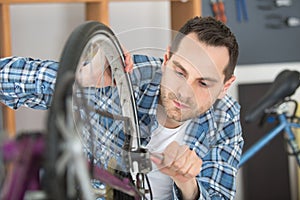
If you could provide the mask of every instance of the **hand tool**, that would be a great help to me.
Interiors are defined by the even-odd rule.
[[[225,23],[227,22],[227,18],[225,12],[225,8],[223,0],[211,0],[211,4],[213,13],[215,18],[218,20],[223,21],[221,22]]]
[[[295,17],[291,16],[285,17],[278,14],[269,14],[271,15],[267,15],[266,18],[268,21],[268,23],[266,25],[267,28],[276,29],[278,29],[288,27],[300,27],[300,17]]]
[[[246,21],[248,21],[248,15],[246,3],[246,0],[234,0],[236,1],[237,17],[238,22],[242,22],[242,18]]]
[[[277,0],[271,1],[267,0],[268,3],[264,4],[259,4],[257,7],[262,10],[271,10],[275,8],[283,7],[287,7],[292,6],[292,0]],[[266,2],[266,0],[260,0],[261,3],[263,1]]]

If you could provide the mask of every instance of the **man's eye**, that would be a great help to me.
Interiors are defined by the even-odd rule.
[[[199,81],[199,85],[203,87],[208,87],[208,84],[207,83],[203,81]]]
[[[183,77],[184,75],[185,74],[179,71],[175,71],[175,72],[178,76]]]

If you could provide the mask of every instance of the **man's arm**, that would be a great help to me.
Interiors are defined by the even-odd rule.
[[[192,134],[188,143],[192,144],[189,148],[185,145],[178,145],[171,144],[172,148],[167,147],[167,152],[164,152],[164,160],[162,161],[152,159],[154,163],[156,163],[162,172],[168,174],[174,181],[174,199],[198,199],[233,200],[236,192],[236,178],[238,170],[238,164],[242,153],[243,141],[239,115],[239,106],[226,97],[225,104],[229,104],[233,103],[234,105],[227,106],[223,104],[220,105],[226,109],[215,110],[214,115],[214,120],[211,124],[215,124],[215,129],[213,128],[198,134]],[[200,131],[205,129],[207,125],[200,123],[199,126],[199,130],[194,128],[198,126],[192,126],[192,130]],[[179,154],[175,152],[186,152]],[[197,152],[197,156],[192,155]],[[212,135],[214,137],[209,139]],[[195,187],[196,184],[198,188]]]
[[[215,142],[210,144],[210,148],[207,154],[202,159],[203,163],[202,164],[201,171],[197,178],[200,194],[200,199],[234,199],[236,192],[236,178],[238,171],[238,165],[242,153],[242,149],[244,142],[242,136],[242,130],[240,122],[240,113],[239,115],[240,106],[228,96],[226,96],[216,104],[213,110],[214,122],[217,128],[211,140]],[[195,148],[196,152],[200,151],[201,145]]]
[[[8,57],[0,59],[0,101],[11,108],[16,109],[21,106],[25,106],[36,109],[48,109],[51,103],[54,92],[58,68],[58,62],[48,60],[44,60],[20,57]],[[92,76],[88,65],[83,68],[82,74],[85,79],[83,81],[83,86],[93,86],[97,87],[96,81],[99,79],[99,74]],[[125,71],[130,72],[133,67],[133,62],[129,53],[125,52],[125,65],[126,63]],[[98,69],[99,67],[97,62],[95,62],[92,68]],[[97,61],[96,56],[93,60]]]
[[[243,141],[241,140],[233,144],[228,145],[225,150],[222,146],[216,147],[210,152],[208,156],[203,159],[203,163],[200,175],[197,178],[198,183],[200,192],[200,199],[225,200],[232,200],[235,198],[236,190],[236,179],[238,171],[237,163],[238,163],[241,153]],[[217,160],[216,157],[217,154],[219,157]]]
[[[37,59],[18,57],[9,57],[5,58],[0,58],[0,101],[11,108],[16,109],[21,106],[25,106],[30,107],[36,109],[46,109],[50,106],[54,90],[58,67],[58,63],[54,61],[46,60],[44,61]]]
[[[233,200],[235,196],[236,190],[236,178],[238,170],[237,165],[239,161],[241,154],[243,143],[242,138],[237,136],[232,140],[227,140],[223,143],[215,146],[210,151],[202,160],[201,170],[199,174],[194,177],[189,179],[188,181],[184,181],[173,179],[175,183],[174,186],[174,195],[175,199],[184,199],[193,200],[197,199],[202,200]],[[193,169],[198,169],[196,165]]]

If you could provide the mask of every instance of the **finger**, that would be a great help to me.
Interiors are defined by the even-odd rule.
[[[127,49],[122,46],[123,53],[125,58],[125,71],[131,73],[133,69],[133,61],[130,54],[127,50]]]
[[[197,174],[193,173],[197,170],[194,170],[194,166],[191,164],[189,165],[187,165],[186,168],[181,171],[181,175],[187,178],[194,178],[198,173]]]
[[[170,167],[173,170],[180,173],[183,173],[183,171],[185,167],[185,165],[190,164],[186,162],[188,161],[187,158],[186,151],[184,152],[179,152],[181,153],[177,155],[177,156]]]
[[[200,169],[202,164],[202,160],[199,158],[195,152],[195,151],[190,150],[186,145],[182,145],[184,146],[180,146],[180,152],[170,168],[171,169],[177,172],[178,175],[182,175],[189,178],[195,177],[196,175],[200,173]]]
[[[169,144],[166,148],[164,152],[164,162],[163,162],[165,166],[170,167],[171,167],[171,166],[176,159],[178,154],[179,146],[180,145],[176,142],[173,142]]]
[[[157,165],[161,165],[162,164],[164,159],[164,155],[160,153],[151,153],[150,155],[150,159]]]
[[[192,162],[187,159],[186,157],[181,157],[183,158],[175,162],[174,163],[174,168],[177,169],[177,173],[184,175],[184,174],[188,173],[188,172],[192,165]]]
[[[125,57],[125,65],[126,63],[125,71],[131,73],[133,69],[133,62],[130,54],[126,54]]]
[[[190,156],[189,161],[191,162],[187,162],[189,166],[190,167],[186,168],[186,171],[184,172],[185,176],[190,178],[194,177],[200,173],[202,164],[202,160],[197,156],[197,154],[193,151],[190,152]]]
[[[180,145],[176,142],[172,143],[166,148],[166,149],[164,153],[165,157],[164,162],[164,166],[165,166],[174,174],[173,172],[178,173],[183,173],[184,169],[185,171],[185,166],[188,160],[187,159],[189,155],[189,148],[185,145]]]

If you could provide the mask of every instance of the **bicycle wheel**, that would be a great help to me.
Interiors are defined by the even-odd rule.
[[[45,182],[47,191],[57,199],[77,199],[79,194],[85,199],[92,198],[89,187],[91,181],[100,188],[97,195],[108,199],[118,198],[116,192],[111,193],[109,188],[121,191],[137,198],[144,196],[145,188],[138,188],[133,185],[141,180],[135,181],[134,177],[130,178],[132,174],[145,174],[151,170],[151,163],[147,151],[140,147],[140,140],[135,101],[129,77],[124,71],[124,59],[122,50],[117,39],[108,27],[98,22],[91,21],[81,25],[73,31],[66,44],[61,57],[52,105],[50,109],[48,124],[48,139]],[[84,165],[84,159],[81,155],[81,148],[90,164],[89,172]],[[94,165],[98,167],[98,171],[93,169]]]

